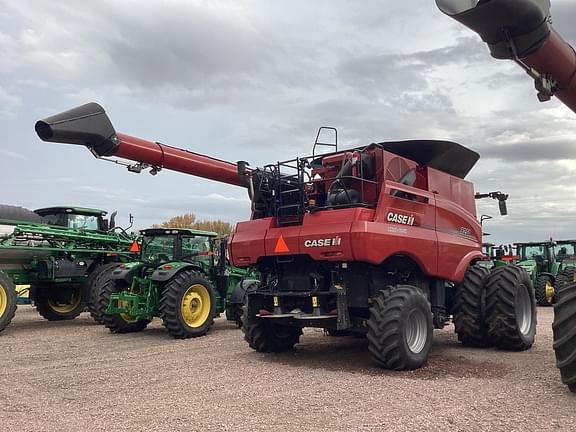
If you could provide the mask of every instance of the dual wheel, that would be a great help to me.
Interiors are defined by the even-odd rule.
[[[463,281],[455,287],[454,320],[455,330],[461,343],[465,346],[474,347],[487,347],[494,346],[500,349],[518,351],[529,349],[533,344],[536,331],[536,302],[533,288],[528,273],[518,266],[512,265],[497,267],[490,271],[475,264],[469,268]]]
[[[161,294],[159,312],[164,325],[172,337],[179,339],[183,339],[201,336],[205,335],[213,324],[216,306],[214,290],[211,284],[202,273],[189,270],[180,272],[164,285]],[[150,320],[137,318],[126,313],[114,315],[103,314],[102,318],[104,325],[115,333],[127,333],[140,331],[146,328]],[[100,288],[98,301],[100,310],[105,311],[109,303],[111,294],[120,292],[126,289],[127,285],[124,281],[107,279]]]

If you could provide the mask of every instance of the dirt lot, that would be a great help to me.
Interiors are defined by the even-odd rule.
[[[112,335],[104,328],[93,323],[85,313],[75,321],[51,323],[42,320],[30,306],[20,307],[12,325],[0,335],[0,431],[214,431],[291,430],[481,431],[492,430],[519,431],[576,430],[576,398],[561,383],[554,362],[551,337],[552,309],[540,309],[537,341],[531,351],[520,353],[467,349],[458,345],[451,326],[437,333],[432,355],[427,367],[413,372],[392,372],[373,368],[363,339],[327,337],[320,331],[308,330],[293,353],[264,355],[253,352],[242,339],[242,333],[231,324],[220,318],[208,336],[196,340],[177,341],[170,339],[158,321],[141,334]]]

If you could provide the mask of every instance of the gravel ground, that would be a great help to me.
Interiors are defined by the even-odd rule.
[[[265,431],[273,430],[332,431],[420,431],[576,431],[576,397],[562,385],[554,361],[551,325],[553,315],[551,308],[540,308],[537,341],[530,351],[518,353],[463,348],[457,344],[452,326],[435,333],[435,344],[427,367],[411,372],[393,372],[373,368],[363,339],[329,337],[316,330],[308,329],[293,353],[263,355],[251,350],[233,324],[220,318],[206,337],[182,341],[172,340],[157,321],[144,332],[130,335],[114,335],[92,322],[87,314],[68,322],[45,322],[28,306],[20,306],[13,323],[0,336],[0,431]]]

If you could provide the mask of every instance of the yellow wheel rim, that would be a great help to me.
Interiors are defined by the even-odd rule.
[[[0,316],[1,318],[4,314],[8,306],[8,297],[6,292],[6,288],[2,285],[0,285]]]
[[[81,302],[81,294],[79,289],[74,292],[72,296],[70,303],[62,303],[52,300],[53,299],[48,300],[48,304],[51,309],[55,312],[59,314],[67,314],[72,312],[76,310],[80,306]]]
[[[546,298],[548,303],[552,303],[555,291],[554,292],[554,287],[549,280],[548,282],[547,280],[545,288],[545,292]]]
[[[198,284],[194,284],[188,288],[182,297],[181,304],[181,314],[184,321],[190,328],[197,328],[202,326],[206,322],[209,317],[211,308],[211,301],[209,291],[204,285]]]
[[[120,317],[127,323],[133,323],[137,321],[137,319],[133,316],[127,313],[120,313]],[[118,309],[123,308],[127,306],[129,306],[129,302],[123,300],[119,300],[118,303]]]

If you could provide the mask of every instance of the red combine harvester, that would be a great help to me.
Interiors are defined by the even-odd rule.
[[[379,143],[338,152],[337,139],[330,153],[315,154],[322,144],[317,142],[311,155],[250,170],[246,162],[231,163],[157,143],[117,133],[101,106],[91,103],[37,122],[36,130],[41,140],[84,145],[98,158],[119,157],[138,162],[127,167],[132,171],[169,169],[247,188],[252,202],[252,220],[238,223],[229,244],[231,258],[235,266],[256,268],[261,275],[260,284],[246,293],[247,301],[243,318],[245,337],[251,347],[260,352],[278,352],[292,349],[299,340],[303,327],[324,328],[331,332],[366,334],[373,357],[380,366],[392,369],[414,369],[425,364],[432,345],[433,328],[443,328],[452,317],[460,341],[467,346],[496,346],[503,349],[524,350],[533,344],[536,324],[534,292],[527,274],[517,266],[499,267],[491,272],[476,263],[483,259],[481,227],[476,218],[475,197],[497,198],[504,213],[507,195],[497,192],[475,196],[473,185],[464,179],[479,157],[477,153],[453,142],[427,140]]]
[[[552,27],[552,19],[550,14],[551,0],[435,0],[440,10],[475,31],[488,45],[492,56],[498,59],[511,59],[521,66],[534,80],[540,102],[549,101],[555,95],[568,107],[576,113],[576,52]],[[563,381],[572,392],[576,392],[576,281],[574,275],[565,275],[572,282],[558,293],[558,300],[554,307],[554,350]]]

